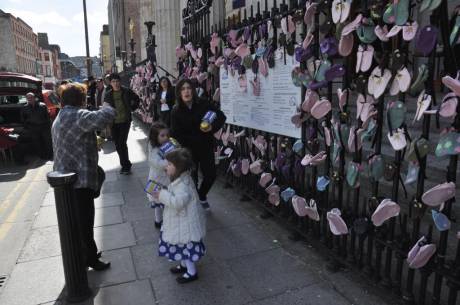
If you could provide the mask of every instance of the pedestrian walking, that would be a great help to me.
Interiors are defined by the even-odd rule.
[[[97,110],[102,104],[104,100],[105,88],[104,80],[101,78],[99,79],[98,79],[96,84],[95,101],[95,106]]]
[[[182,148],[178,148],[165,155],[168,162],[166,166],[166,172],[171,181],[167,189],[162,189],[161,191],[152,193],[156,200],[164,204],[163,223],[161,230],[159,242],[159,256],[168,258],[170,261],[181,262],[176,266],[173,267],[169,270],[174,274],[182,274],[176,279],[178,283],[184,284],[198,279],[198,275],[195,264],[198,261],[205,255],[206,250],[203,241],[206,232],[204,211],[199,205],[199,200],[196,188],[193,180],[190,174],[193,164],[191,153],[186,149]]]
[[[206,100],[202,100],[198,98],[195,88],[191,81],[187,79],[183,79],[176,85],[176,104],[173,109],[171,115],[171,135],[184,147],[190,149],[195,165],[192,175],[197,186],[200,201],[204,209],[210,209],[207,199],[207,195],[213,184],[216,178],[216,174],[215,157],[214,153],[216,141],[213,134],[220,129],[221,129],[226,120],[225,114]],[[203,120],[209,113],[213,119],[207,123],[205,128],[203,128]],[[198,182],[198,171],[201,171],[203,179],[200,185]]]
[[[148,157],[149,166],[150,168],[148,178],[149,181],[153,181],[167,187],[170,181],[165,171],[167,163],[160,151],[161,146],[169,141],[169,131],[166,125],[161,122],[156,122],[152,124],[149,132]],[[164,205],[159,201],[154,199],[152,195],[146,194],[152,208],[154,208],[155,218],[155,228],[161,228],[163,216],[163,209]]]
[[[99,195],[103,177],[103,171],[98,170],[98,156],[96,138],[96,131],[101,129],[115,118],[116,112],[108,103],[104,103],[101,109],[96,111],[90,111],[86,109],[86,87],[80,84],[70,83],[60,87],[61,99],[63,106],[52,126],[52,136],[54,152],[54,170],[64,172],[77,172],[77,180],[74,185],[76,197],[76,208],[82,245],[83,258],[87,265],[97,271],[104,270],[110,267],[110,263],[101,261],[94,238],[94,219],[95,215],[94,198]]]
[[[129,159],[128,147],[127,146],[127,141],[132,119],[132,114],[130,113],[138,108],[140,100],[137,94],[134,93],[131,89],[121,86],[120,77],[117,73],[113,73],[110,78],[112,88],[106,91],[105,101],[115,108],[117,113],[112,125],[112,135],[119,158],[121,167],[120,174],[129,175],[131,171],[132,164]]]
[[[156,94],[156,98],[155,102],[159,111],[159,116],[161,121],[165,123],[170,128],[170,121],[171,111],[174,105],[175,100],[175,96],[174,89],[170,81],[167,77],[162,77],[160,80],[160,86],[158,91]]]

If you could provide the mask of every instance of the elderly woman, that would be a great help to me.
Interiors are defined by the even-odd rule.
[[[102,129],[114,119],[117,111],[105,102],[99,111],[86,111],[86,90],[84,86],[76,83],[60,86],[61,101],[64,106],[59,113],[52,126],[52,137],[54,152],[54,170],[64,172],[75,172],[79,177],[74,185],[76,197],[77,216],[79,221],[80,235],[82,239],[83,255],[88,267],[98,271],[110,268],[110,263],[99,260],[99,256],[94,238],[94,218],[95,214],[94,199],[100,190],[100,179],[98,175],[98,155],[95,131]]]
[[[192,153],[194,163],[196,167],[193,173],[193,177],[196,182],[200,201],[204,209],[209,210],[209,204],[207,201],[207,195],[215,180],[216,176],[215,157],[214,158],[215,139],[213,134],[220,129],[221,129],[226,120],[225,114],[205,100],[199,99],[195,88],[192,82],[187,79],[183,79],[176,85],[176,104],[173,109],[171,115],[171,135],[178,140],[181,145],[189,149]],[[215,113],[215,118],[206,129],[200,128],[203,118],[209,111]],[[201,170],[203,177],[202,183],[198,187],[198,170]]]

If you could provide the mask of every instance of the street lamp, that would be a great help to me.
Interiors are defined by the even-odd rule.
[[[136,68],[135,67],[136,61],[136,53],[134,49],[136,43],[134,41],[134,35],[135,25],[133,19],[130,18],[129,23],[130,41],[129,43],[131,52],[130,59],[130,64],[132,69]]]
[[[131,51],[131,66],[133,70],[136,64],[136,51],[134,49],[136,43],[134,41],[132,37],[129,44],[130,45]]]
[[[89,47],[88,30],[87,15],[86,4],[86,0],[83,0],[83,4],[84,22],[85,33],[86,49],[86,53],[87,61],[86,63],[88,78],[91,74],[91,61]]]
[[[156,23],[152,21],[148,21],[143,24],[147,27],[148,34],[145,47],[146,47],[147,57],[147,58],[151,63],[154,68],[154,72],[156,72],[156,55],[155,50],[156,46],[155,35],[152,34],[152,28],[155,24]]]

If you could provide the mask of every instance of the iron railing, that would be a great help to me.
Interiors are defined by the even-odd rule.
[[[239,187],[245,195],[260,202],[269,213],[281,219],[292,232],[329,249],[330,267],[337,269],[344,265],[352,266],[359,272],[390,290],[406,304],[442,304],[455,305],[460,287],[460,240],[455,236],[460,227],[455,222],[455,213],[459,214],[460,209],[455,207],[455,198],[446,202],[443,213],[453,221],[452,227],[449,231],[438,232],[434,227],[426,206],[421,203],[421,196],[430,186],[447,181],[456,182],[458,169],[458,156],[454,155],[442,160],[434,156],[433,151],[439,138],[439,127],[451,127],[460,132],[460,103],[458,103],[456,117],[452,120],[441,119],[435,125],[430,115],[424,115],[421,123],[405,126],[413,139],[424,138],[430,141],[430,154],[420,160],[420,170],[415,188],[401,183],[401,174],[406,171],[405,150],[394,152],[387,140],[386,108],[389,101],[398,100],[404,102],[410,117],[414,115],[416,104],[413,97],[403,93],[395,98],[380,97],[375,105],[378,112],[376,119],[377,129],[374,138],[352,153],[341,151],[337,162],[333,162],[331,148],[324,144],[322,126],[331,127],[331,118],[335,117],[341,126],[361,126],[363,122],[356,118],[354,102],[358,93],[355,86],[359,75],[369,77],[369,73],[355,74],[355,56],[349,56],[345,58],[334,57],[333,62],[345,64],[347,72],[340,83],[329,83],[327,87],[319,90],[319,94],[333,102],[333,109],[325,119],[317,120],[311,117],[303,123],[301,137],[304,144],[302,155],[292,152],[292,145],[296,140],[258,130],[231,125],[231,130],[237,132],[245,130],[246,137],[264,136],[268,143],[267,153],[263,154],[242,137],[237,139],[236,144],[227,144],[234,150],[231,158],[220,162],[220,169],[230,185]],[[246,26],[257,26],[270,20],[276,25],[282,17],[295,14],[303,15],[306,1],[283,1],[278,8],[276,0],[270,9],[265,1],[265,9],[261,11],[261,2],[257,3],[256,14],[252,5],[248,16],[246,9],[236,15],[210,27],[209,6],[184,15],[183,45],[190,42],[197,48],[203,48],[203,62],[202,71],[206,71],[208,58],[212,55],[209,49],[210,34],[216,32],[223,38],[230,29],[241,29]],[[458,54],[454,53],[448,41],[448,1],[443,0],[440,6],[431,13],[430,23],[441,29],[441,40],[436,48],[426,57],[415,54],[410,44],[396,38],[384,44],[378,40],[373,45],[381,55],[380,68],[390,67],[389,57],[398,49],[408,55],[405,64],[412,69],[412,75],[417,75],[418,63],[425,61],[429,69],[429,76],[425,83],[426,93],[432,95],[434,100],[432,109],[436,109],[436,103],[446,90],[439,85],[443,64],[447,63],[442,73],[454,75],[458,69]],[[258,184],[259,177],[251,174],[235,176],[228,167],[234,161],[243,158],[250,158],[250,154],[265,161],[267,171],[277,177],[277,183],[282,189],[293,187],[298,195],[317,200],[320,222],[296,215],[290,202],[282,202],[277,206],[269,205],[265,191]],[[346,164],[351,160],[365,166],[369,157],[376,154],[383,156],[386,162],[394,167],[394,173],[386,180],[373,181],[365,171],[361,172],[360,186],[352,189],[346,182]],[[419,269],[410,269],[405,261],[409,250],[423,234],[437,246],[437,251],[428,264]],[[378,203],[384,198],[390,198],[401,206],[400,215],[375,228],[369,220]],[[350,230],[348,235],[334,236],[329,229],[325,214],[333,208],[339,208]],[[300,174],[296,167],[305,153],[315,154],[321,150],[326,151],[327,159],[323,166],[302,168]],[[319,43],[324,34],[320,33],[320,25],[331,17],[330,12],[316,11],[314,33],[315,57],[320,59]],[[335,91],[338,87],[355,89],[343,111],[338,110]],[[369,6],[379,1],[353,1],[350,21],[359,12],[369,17]],[[282,154],[286,157],[285,165],[289,169],[287,175],[269,166],[271,160],[275,159]],[[318,191],[316,185],[318,176],[330,177],[331,181],[325,191]],[[307,30],[305,25],[297,25],[297,31],[291,36],[298,41],[303,38]],[[410,17],[415,16],[419,6],[417,1],[410,1]],[[213,79],[212,91],[219,87],[219,79]],[[276,45],[278,31],[275,26],[273,39]],[[333,1],[319,1],[324,2],[330,7]],[[356,54],[357,43],[352,54]],[[306,95],[303,87],[302,98]]]

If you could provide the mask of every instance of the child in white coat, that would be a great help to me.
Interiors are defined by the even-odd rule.
[[[167,162],[160,154],[160,146],[167,142],[169,139],[169,131],[166,125],[160,122],[156,122],[151,126],[149,134],[148,156],[148,160],[150,168],[148,179],[156,182],[167,187],[169,184],[169,178],[166,173],[166,168]],[[155,211],[155,227],[160,228],[162,223],[163,213],[163,205],[160,201],[155,199],[152,195],[148,194],[147,195],[150,205]]]
[[[167,164],[166,171],[171,181],[168,189],[164,189],[154,193],[154,198],[164,204],[163,223],[160,236],[159,245],[159,256],[167,257],[171,261],[181,262],[176,266],[169,270],[174,274],[181,274],[176,281],[182,284],[190,282],[198,279],[198,274],[194,263],[204,256],[206,250],[203,241],[205,234],[205,217],[204,212],[201,206],[195,184],[191,176],[190,171],[193,167],[193,163],[191,154],[186,148],[180,148],[174,150],[166,155]]]

